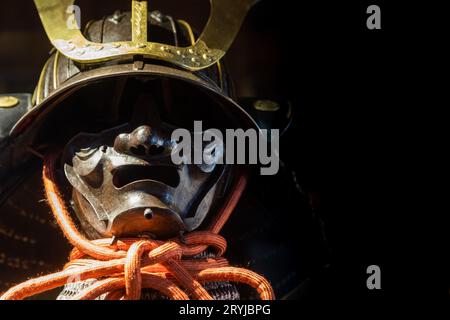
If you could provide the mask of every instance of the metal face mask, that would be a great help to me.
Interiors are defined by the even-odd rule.
[[[171,159],[171,153],[177,150],[178,143],[171,140],[172,127],[162,124],[157,127],[146,125],[132,127],[128,124],[95,134],[79,133],[66,146],[63,157],[63,164],[65,175],[73,188],[73,205],[83,227],[90,237],[135,236],[146,234],[163,239],[176,235],[181,232],[196,229],[204,219],[209,210],[224,172],[224,165],[212,164],[208,166],[184,164],[174,165]]]

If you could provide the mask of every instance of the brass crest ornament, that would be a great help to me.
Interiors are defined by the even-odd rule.
[[[189,47],[180,47],[147,41],[147,1],[132,1],[132,41],[125,41],[106,43],[97,43],[89,41],[84,37],[79,29],[73,28],[68,28],[67,23],[68,19],[73,19],[74,13],[67,12],[67,8],[73,5],[75,0],[34,0],[46,32],[53,46],[62,54],[72,60],[86,64],[103,62],[121,58],[130,58],[137,55],[168,62],[188,70],[193,71],[204,69],[218,62],[225,54],[234,40],[248,11],[258,0],[210,0],[211,9],[209,19],[203,31],[197,41]]]

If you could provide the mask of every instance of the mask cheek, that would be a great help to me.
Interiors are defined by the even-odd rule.
[[[73,168],[77,175],[78,175],[90,185],[93,187],[100,187],[102,183],[104,178],[101,163],[102,156],[101,152],[97,152],[92,155],[89,159],[85,160],[80,159],[77,155],[73,157]]]

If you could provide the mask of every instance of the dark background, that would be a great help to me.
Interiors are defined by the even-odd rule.
[[[416,246],[406,234],[411,232],[408,222],[411,218],[409,194],[402,185],[415,182],[402,154],[407,144],[406,133],[400,129],[401,124],[408,123],[411,106],[404,101],[404,94],[414,94],[414,87],[405,90],[405,80],[420,68],[411,55],[421,48],[413,41],[424,38],[421,19],[409,12],[411,5],[401,1],[394,5],[381,1],[278,1],[264,0],[252,9],[238,37],[227,55],[227,61],[240,97],[263,97],[293,101],[296,117],[292,130],[281,150],[296,172],[302,185],[310,196],[323,222],[330,249],[332,268],[324,277],[319,290],[331,297],[367,297],[372,298],[391,297],[396,298],[412,295],[410,277],[418,268],[409,254]],[[2,2],[0,8],[0,92],[32,92],[50,48],[32,1]],[[207,0],[171,1],[154,0],[149,2],[149,7],[189,21],[199,29],[204,25],[208,10]],[[116,8],[128,10],[129,1],[78,1],[82,11],[82,23],[112,13]],[[369,291],[366,287],[366,267],[372,264],[380,265],[382,274],[382,291]],[[371,4],[380,5],[382,13],[382,30],[368,30],[366,26],[366,7]],[[417,287],[430,279],[419,276],[413,281]],[[414,21],[418,23],[405,23],[405,17]]]

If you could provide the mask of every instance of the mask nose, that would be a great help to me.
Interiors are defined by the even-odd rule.
[[[131,155],[136,156],[156,155],[160,154],[164,151],[164,147],[155,141],[152,128],[146,125],[143,125],[138,127],[129,134],[125,133],[119,134],[116,138],[114,142],[114,148],[117,152]]]

